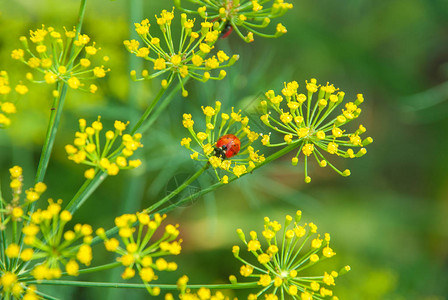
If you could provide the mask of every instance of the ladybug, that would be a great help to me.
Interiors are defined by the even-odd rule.
[[[227,22],[225,25],[225,26],[221,33],[220,38],[224,39],[225,38],[226,38],[232,33],[233,29],[233,28],[230,22]]]
[[[215,153],[214,155],[223,159],[230,158],[236,155],[240,150],[241,143],[239,138],[236,136],[232,134],[226,134],[218,139],[218,140],[215,147]]]
[[[227,21],[224,26],[224,28],[220,34],[220,36],[218,36],[222,39],[227,38],[233,31],[233,27],[230,22],[231,21]],[[214,22],[216,21],[220,18],[216,18],[211,21]]]

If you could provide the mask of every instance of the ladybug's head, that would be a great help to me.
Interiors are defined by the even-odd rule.
[[[222,159],[226,159],[227,157],[226,153],[227,149],[227,146],[225,145],[220,146],[222,147],[214,147],[214,156],[218,157]]]
[[[233,29],[233,28],[230,22],[228,21],[225,25],[225,26],[220,35],[221,40],[222,39],[226,38],[232,33]]]

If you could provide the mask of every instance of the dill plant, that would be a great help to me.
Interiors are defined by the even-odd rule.
[[[139,168],[144,161],[130,158],[142,148],[141,137],[152,133],[147,129],[161,113],[171,102],[175,94],[181,91],[182,96],[189,97],[185,86],[188,80],[204,81],[224,79],[226,70],[238,61],[239,56],[227,54],[220,47],[220,39],[233,30],[248,43],[255,37],[276,38],[288,32],[283,24],[277,23],[274,33],[263,33],[273,19],[281,16],[292,8],[292,4],[279,0],[240,1],[232,0],[189,1],[198,7],[194,10],[184,8],[180,1],[173,1],[180,12],[164,10],[153,19],[147,17],[134,25],[140,40],[132,39],[122,42],[129,52],[150,65],[138,75],[136,71],[131,71],[130,77],[137,82],[162,77],[160,89],[136,123],[118,119],[104,131],[100,116],[90,124],[81,116],[72,142],[65,147],[67,158],[75,163],[88,166],[84,173],[85,182],[68,202],[58,199],[48,199],[46,208],[38,208],[36,202],[42,202],[47,188],[44,182],[67,95],[71,89],[94,93],[98,91],[97,81],[114,71],[105,66],[113,58],[106,55],[98,59],[101,49],[82,29],[87,0],[81,0],[77,25],[59,30],[49,26],[29,30],[31,35],[19,37],[22,47],[11,50],[11,58],[31,68],[25,77],[32,84],[49,84],[52,88],[52,105],[47,131],[33,185],[25,190],[23,170],[20,166],[11,166],[9,188],[0,190],[0,293],[3,299],[57,299],[39,290],[39,285],[64,285],[68,286],[145,289],[152,297],[164,293],[166,299],[228,299],[220,290],[239,289],[257,289],[248,298],[284,299],[290,297],[294,299],[337,299],[332,290],[336,278],[349,270],[348,265],[337,272],[332,270],[313,277],[302,276],[302,271],[337,254],[330,247],[330,234],[319,235],[315,223],[300,224],[301,211],[293,217],[287,215],[283,225],[266,217],[262,234],[267,246],[263,246],[255,231],[251,231],[249,240],[240,229],[237,234],[254,259],[245,258],[237,245],[233,247],[233,254],[242,264],[239,274],[247,279],[240,282],[231,274],[229,284],[209,284],[191,285],[187,276],[181,276],[176,283],[158,283],[158,273],[177,271],[179,266],[170,260],[170,256],[181,255],[182,241],[179,237],[181,226],[165,222],[168,213],[182,203],[220,188],[292,151],[296,153],[291,163],[297,164],[299,154],[303,152],[305,163],[305,182],[311,182],[307,173],[307,158],[313,154],[321,167],[328,165],[344,176],[351,174],[348,170],[341,172],[328,161],[318,149],[327,153],[349,158],[360,157],[366,153],[365,146],[372,142],[371,138],[361,139],[360,135],[366,131],[362,124],[354,133],[346,133],[342,126],[361,115],[359,105],[365,100],[360,94],[338,113],[338,106],[343,102],[344,94],[329,83],[319,86],[314,78],[305,83],[307,94],[298,94],[299,85],[295,81],[286,83],[280,95],[269,89],[260,104],[260,118],[266,127],[261,133],[252,130],[249,119],[238,107],[222,113],[220,101],[201,108],[205,117],[205,128],[195,125],[194,117],[186,112],[178,123],[187,130],[188,136],[181,138],[180,145],[190,151],[192,160],[198,161],[202,166],[169,194],[137,212],[124,214],[114,219],[114,227],[109,224],[95,230],[90,224],[71,224],[72,219],[79,209],[109,176],[119,176],[123,170]],[[17,97],[34,91],[20,82],[12,90],[7,71],[0,72],[0,129],[5,130],[11,123],[10,115],[16,112]],[[216,176],[216,182],[192,195],[176,199],[175,204],[170,201],[211,168]],[[89,282],[77,280],[77,275],[119,268],[124,282]],[[242,145],[231,158],[223,156],[227,148],[217,149],[217,143],[224,134],[232,134]],[[92,265],[96,250],[102,244],[107,251],[117,254],[118,258],[104,265]],[[271,143],[271,130],[283,134],[283,141]],[[280,149],[268,155],[264,154],[265,146]],[[180,18],[180,28],[174,28],[174,18]],[[141,283],[126,283],[135,276]],[[180,30],[180,37],[176,39],[173,30]],[[310,249],[303,253],[307,241]],[[356,154],[352,147],[361,147]],[[187,14],[197,15],[197,20]]]

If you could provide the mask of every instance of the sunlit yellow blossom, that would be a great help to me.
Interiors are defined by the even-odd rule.
[[[34,266],[31,273],[36,280],[59,278],[62,273],[62,269],[66,269],[69,275],[77,275],[79,267],[77,261],[85,265],[89,265],[92,258],[90,246],[87,244],[91,239],[91,235],[92,231],[90,225],[83,225],[79,224],[75,225],[74,230],[70,230],[64,231],[66,223],[71,220],[71,214],[67,211],[61,209],[61,199],[56,202],[50,199],[47,208],[43,210],[39,209],[30,214],[30,224],[23,227],[22,232],[24,235],[24,243],[32,248],[23,249],[20,254],[20,259],[24,261],[28,261],[35,258],[35,248],[39,251],[38,257],[45,259],[41,263]],[[39,232],[46,233],[41,236]],[[60,239],[63,235],[64,239]]]
[[[74,145],[66,145],[65,149],[69,159],[79,164],[85,164],[90,166],[94,165],[96,168],[90,168],[84,172],[84,176],[88,179],[93,179],[96,173],[96,170],[100,169],[110,175],[117,175],[121,169],[132,169],[137,167],[141,164],[141,160],[131,160],[127,161],[128,157],[132,156],[134,152],[142,146],[140,142],[141,134],[134,134],[134,136],[127,134],[122,134],[129,122],[125,123],[120,121],[115,121],[114,127],[116,131],[106,131],[105,136],[107,141],[108,151],[104,152],[104,146],[99,143],[99,133],[104,129],[99,116],[96,121],[92,122],[91,126],[87,127],[84,119],[80,119],[80,131],[75,133]],[[115,148],[122,150],[117,156],[113,147],[114,143],[118,137],[122,138],[121,144]]]
[[[198,161],[206,162],[213,168],[218,180],[225,184],[229,182],[229,176],[221,173],[227,172],[239,178],[252,170],[266,159],[250,145],[258,139],[259,134],[251,130],[249,124],[249,118],[241,116],[241,111],[234,111],[234,107],[230,114],[220,113],[221,105],[219,101],[215,103],[215,107],[207,106],[202,108],[205,119],[206,128],[202,131],[198,132],[193,128],[195,123],[190,114],[184,114],[182,123],[188,130],[192,138],[182,138],[181,145],[192,151],[191,158]],[[193,140],[199,148],[195,149],[191,143]]]
[[[70,260],[66,265],[66,270],[68,274],[72,276],[76,276],[78,275],[79,267],[78,263],[74,260]]]
[[[242,276],[246,277],[250,276],[253,272],[253,267],[249,265],[244,265],[242,266],[241,267],[240,272]]]
[[[8,73],[5,71],[0,71],[0,96],[2,96],[0,99],[0,129],[5,128],[11,125],[11,115],[16,113],[17,110],[15,105],[13,102],[17,101],[18,98],[28,93],[28,88],[21,83],[17,84],[13,90],[10,85]]]
[[[239,237],[253,255],[252,260],[240,256],[239,246],[234,246],[232,251],[234,256],[242,263],[240,274],[260,286],[258,296],[268,299],[275,299],[280,298],[284,295],[298,296],[300,291],[306,291],[299,296],[303,299],[323,299],[319,296],[315,297],[313,291],[319,291],[321,296],[334,295],[330,287],[335,285],[335,278],[339,275],[347,272],[349,267],[343,268],[339,273],[334,271],[319,276],[309,275],[314,273],[310,270],[304,271],[320,261],[318,253],[322,250],[325,257],[330,257],[336,254],[329,247],[330,235],[325,233],[325,239],[320,239],[317,233],[317,227],[312,223],[299,226],[302,211],[297,211],[294,217],[286,215],[283,232],[280,232],[281,224],[276,221],[271,221],[267,216],[264,220],[264,230],[262,234],[266,241],[263,245],[257,238],[257,232],[250,231],[251,240],[247,241],[241,229],[237,231]],[[326,286],[325,290],[321,291],[322,284]]]
[[[6,209],[0,209],[1,219],[2,220],[1,224],[2,230],[5,230],[11,221],[16,222],[21,222],[30,217],[24,213],[29,210],[29,206],[34,202],[37,201],[46,190],[46,185],[41,182],[36,183],[34,186],[25,190],[23,187],[23,169],[17,165],[9,169],[10,177],[10,182],[9,186],[12,191],[12,197],[9,203],[2,199],[2,203],[6,204]],[[21,254],[21,250],[16,243],[10,243],[6,248],[5,252],[6,256],[17,258]],[[33,231],[34,235],[38,233],[29,226],[24,226],[24,228],[30,228],[29,230]]]
[[[20,248],[19,245],[15,244],[11,243],[13,244],[9,244],[5,251],[5,254],[10,258],[16,258],[18,257],[20,252]]]
[[[307,167],[308,157],[314,156],[320,166],[324,167],[328,165],[342,176],[350,176],[349,170],[341,171],[334,166],[324,157],[323,152],[349,158],[361,157],[367,152],[364,147],[373,141],[370,137],[363,140],[360,136],[367,130],[361,125],[355,132],[348,134],[340,127],[357,118],[361,111],[358,106],[365,100],[359,93],[355,101],[346,103],[343,109],[338,112],[338,106],[343,102],[345,93],[335,88],[332,84],[318,85],[316,79],[311,79],[305,86],[308,95],[298,93],[299,84],[295,81],[283,84],[282,95],[275,95],[274,91],[270,90],[265,94],[267,99],[260,102],[263,114],[260,118],[269,129],[280,132],[283,136],[285,142],[272,144],[268,138],[264,138],[264,145],[270,147],[284,146],[291,145],[298,149],[296,154],[292,161],[293,165],[297,165],[299,155],[303,152],[305,171],[305,182],[311,182]],[[361,148],[357,153],[353,150],[357,147]],[[279,116],[279,122],[275,116],[276,112]],[[282,109],[282,102],[286,107]],[[317,100],[313,100],[317,96]]]
[[[277,37],[286,33],[286,29],[281,23],[277,24],[275,33],[269,34],[262,31],[270,24],[272,19],[282,16],[289,10],[293,8],[293,4],[282,1],[276,1],[243,0],[237,1],[226,0],[215,2],[217,3],[203,0],[188,0],[198,6],[196,11],[187,10],[181,5],[181,1],[174,1],[179,10],[191,13],[197,13],[203,18],[210,20],[219,20],[222,31],[221,35],[225,37],[233,31],[247,42],[253,41],[253,34],[265,37]],[[212,23],[208,22],[202,22],[204,28],[211,28]]]
[[[15,89],[15,90],[18,94],[23,95],[27,93],[28,92],[28,88],[24,85],[22,84],[20,84],[16,86]]]
[[[149,71],[143,72],[141,78],[137,78],[135,71],[131,71],[131,78],[135,80],[151,79],[158,76],[165,76],[162,86],[165,88],[176,78],[180,79],[182,94],[184,97],[188,96],[188,92],[183,84],[186,78],[191,78],[202,81],[206,81],[210,79],[219,80],[225,78],[225,73],[221,72],[215,76],[210,75],[210,70],[220,69],[232,65],[239,58],[236,55],[230,58],[221,50],[217,60],[214,56],[209,58],[208,55],[219,36],[219,32],[213,29],[213,23],[203,22],[201,30],[194,31],[194,26],[195,20],[188,19],[186,14],[181,14],[181,23],[182,29],[179,42],[176,35],[172,33],[171,22],[175,16],[173,12],[162,10],[161,14],[156,17],[158,26],[165,36],[165,44],[160,44],[160,39],[154,36],[148,19],[143,20],[141,23],[135,23],[135,30],[140,36],[146,47],[139,48],[140,42],[133,40],[125,40],[124,44],[128,51],[136,55],[152,62],[154,71],[151,75]],[[219,64],[224,61],[228,62],[225,64]],[[173,48],[173,45],[180,46]]]
[[[79,79],[75,77],[72,77],[68,79],[68,82],[67,80],[69,86],[73,89],[78,89],[81,85],[81,83]]]
[[[12,51],[11,56],[12,58],[17,60],[22,59],[24,55],[24,51],[21,49],[16,49]]]
[[[0,278],[0,282],[4,288],[9,292],[17,281],[17,279],[18,279],[16,274],[10,272],[6,272],[2,274]]]
[[[100,78],[105,76],[108,70],[103,67],[91,67],[92,59],[101,48],[95,47],[95,42],[89,45],[90,41],[90,36],[81,33],[75,41],[76,29],[69,31],[65,31],[66,35],[63,35],[50,26],[47,30],[43,25],[42,29],[38,29],[34,31],[30,31],[30,41],[37,45],[34,47],[29,47],[27,37],[20,37],[25,49],[15,49],[11,54],[12,58],[19,60],[28,65],[30,68],[38,70],[38,75],[43,74],[44,81],[48,84],[53,84],[57,82],[66,82],[70,88],[90,91],[82,86],[90,86],[83,83],[95,77]],[[42,82],[42,80],[35,80],[33,75],[30,72],[29,80],[36,82]],[[71,47],[68,46],[73,43],[78,51],[71,51]],[[20,93],[26,93],[26,89],[22,88],[17,91]]]
[[[176,240],[179,234],[178,227],[170,224],[165,227],[165,234],[154,240],[150,239],[160,226],[166,215],[155,214],[152,218],[146,212],[133,214],[125,214],[115,218],[115,224],[119,229],[118,233],[122,241],[123,246],[118,239],[114,238],[108,239],[103,229],[97,230],[97,235],[104,240],[104,244],[107,250],[121,255],[117,260],[126,267],[122,275],[122,279],[129,279],[134,277],[137,272],[151,294],[157,292],[147,284],[158,278],[153,270],[164,271],[173,271],[177,269],[177,263],[169,262],[159,256],[166,255],[176,255],[180,254],[182,240]],[[134,232],[139,234],[138,240],[133,238]],[[139,235],[144,232],[143,236]]]

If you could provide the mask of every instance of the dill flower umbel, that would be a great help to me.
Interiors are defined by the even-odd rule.
[[[19,275],[17,271],[15,272],[7,271],[0,269],[0,295],[2,299],[16,299],[33,300],[42,299],[36,295],[35,290],[36,292],[36,287],[32,285],[28,285],[20,280]]]
[[[140,142],[141,134],[137,133],[132,136],[129,134],[122,134],[130,122],[124,123],[117,120],[114,124],[115,131],[109,130],[105,133],[105,145],[100,140],[100,131],[104,128],[100,120],[100,115],[88,128],[85,118],[79,120],[80,131],[75,133],[74,145],[66,145],[65,149],[68,155],[68,158],[78,164],[84,164],[93,167],[85,171],[84,175],[88,179],[93,179],[98,170],[102,170],[109,175],[117,175],[120,169],[132,169],[141,165],[140,159],[134,160],[127,159],[133,155],[136,150],[143,146]],[[114,149],[112,149],[118,137],[121,137],[121,142],[119,146]]]
[[[0,129],[8,127],[11,123],[10,115],[15,114],[16,112],[16,107],[14,103],[10,100],[13,90],[10,85],[8,73],[5,71],[0,71]],[[17,95],[17,97],[28,93],[28,88],[21,83],[20,83],[15,86],[14,91]]]
[[[161,256],[172,255],[178,255],[181,251],[181,239],[176,240],[179,234],[178,225],[167,224],[163,234],[158,240],[151,240],[163,221],[167,215],[154,214],[152,219],[148,214],[143,212],[134,214],[125,214],[119,217],[115,218],[115,223],[119,230],[118,234],[122,242],[115,238],[108,239],[103,228],[98,229],[96,232],[99,237],[104,240],[105,249],[118,254],[121,256],[117,259],[125,268],[121,278],[126,279],[133,278],[137,271],[139,276],[144,283],[149,293],[156,296],[160,293],[160,289],[156,287],[150,287],[149,282],[157,280],[157,276],[154,271],[175,271],[177,268],[177,264],[173,262],[168,262]]]
[[[42,194],[46,191],[46,185],[41,182],[35,184],[33,188],[25,189],[25,196],[23,200],[21,199],[23,195],[23,170],[20,166],[15,166],[9,169],[10,175],[10,186],[12,193],[11,201],[7,202],[0,194],[1,207],[0,205],[0,230],[4,230],[6,226],[10,221],[14,222],[18,222],[23,221],[28,206],[32,203],[38,200]]]
[[[22,249],[18,256],[24,261],[45,259],[42,263],[34,265],[30,272],[33,277],[38,280],[58,278],[62,276],[62,271],[64,268],[68,275],[77,276],[79,268],[79,263],[89,266],[92,259],[92,250],[90,245],[93,231],[91,226],[87,224],[76,224],[73,229],[64,231],[65,225],[72,219],[72,215],[69,211],[61,209],[62,199],[55,202],[50,198],[48,207],[44,210],[39,209],[29,216],[30,223],[23,227],[22,231],[24,235],[24,244],[31,248]]]
[[[42,280],[60,278],[64,271],[67,275],[78,276],[79,264],[90,265],[92,258],[92,251],[90,245],[92,229],[89,225],[76,224],[73,230],[64,230],[66,224],[71,220],[72,216],[68,211],[61,209],[61,200],[55,202],[49,198],[49,204],[47,208],[24,214],[22,207],[15,207],[11,214],[12,226],[3,222],[0,230],[2,234],[2,259],[0,263],[0,298],[5,299],[38,299],[35,287],[26,285],[30,279]],[[22,170],[18,167],[14,167],[9,170],[14,178],[11,185],[13,189],[13,202],[15,196],[20,195],[21,187],[17,183],[20,179]],[[27,196],[33,195],[34,202],[46,186],[42,185],[30,191]],[[8,205],[5,212],[3,208],[5,203],[1,195],[1,221],[7,219]]]
[[[29,205],[39,199],[46,189],[46,185],[41,182],[35,184],[33,188],[23,191],[23,169],[17,165],[9,169],[10,175],[11,200],[9,201],[2,195],[0,190],[0,230],[1,236],[0,240],[2,249],[2,258],[0,261],[0,299],[37,299],[35,292],[35,288],[26,284],[22,279],[27,276],[26,271],[29,273],[31,268],[24,270],[18,267],[29,261],[35,251],[31,248],[20,247],[18,243],[18,236],[20,233],[20,228],[24,226],[25,222],[30,220],[28,214],[26,213],[29,209]]]
[[[240,267],[240,274],[244,277],[257,279],[257,283],[260,287],[260,291],[256,294],[249,295],[248,299],[256,299],[265,293],[266,299],[273,299],[284,298],[284,295],[289,295],[293,298],[305,300],[318,299],[333,296],[332,288],[335,284],[335,278],[349,271],[349,266],[342,268],[340,272],[331,271],[319,276],[309,276],[309,271],[304,275],[304,271],[320,261],[330,258],[336,254],[330,246],[330,235],[326,232],[323,238],[317,232],[317,226],[313,223],[298,225],[301,218],[301,211],[297,211],[294,222],[292,217],[287,215],[281,232],[282,226],[278,221],[271,221],[267,216],[264,221],[264,229],[261,234],[266,242],[263,246],[255,231],[250,231],[250,240],[247,240],[242,230],[237,230],[238,235],[247,247],[247,251],[252,253],[253,259],[245,259],[240,256],[240,246],[234,246],[232,251],[235,257],[244,264]]]
[[[64,27],[64,33],[58,32],[52,27],[45,28],[43,24],[41,29],[30,30],[29,42],[26,36],[20,37],[23,47],[12,51],[11,56],[13,59],[20,60],[31,68],[36,70],[43,75],[42,79],[35,80],[32,73],[27,73],[27,79],[34,82],[41,83],[53,84],[57,82],[64,82],[71,88],[86,91],[93,93],[97,90],[97,86],[94,84],[87,85],[84,81],[105,77],[108,70],[103,65],[99,66],[94,66],[90,60],[102,49],[97,47],[95,42],[90,43],[90,37],[85,34],[80,34],[76,37],[76,29],[68,30]],[[103,57],[104,61],[108,61],[108,57]]]
[[[308,176],[307,165],[309,156],[313,155],[321,167],[329,166],[342,176],[350,176],[350,170],[341,171],[328,161],[321,152],[325,152],[347,158],[360,157],[367,153],[366,146],[374,140],[370,136],[362,140],[361,135],[366,132],[366,128],[361,124],[353,133],[346,132],[345,125],[357,118],[361,113],[360,105],[364,102],[363,94],[358,94],[355,100],[347,103],[338,113],[337,109],[344,99],[345,93],[340,91],[331,84],[319,86],[316,79],[311,79],[306,85],[307,94],[298,93],[299,84],[295,81],[287,83],[282,90],[282,95],[276,95],[272,89],[266,92],[267,100],[261,101],[261,107],[264,114],[261,117],[262,122],[271,129],[283,135],[284,142],[270,144],[270,133],[263,136],[262,142],[265,146],[272,147],[295,145],[298,150],[292,161],[293,166],[298,163],[298,156],[302,152],[304,156],[305,174],[305,182],[309,183],[312,178]],[[360,148],[355,154],[354,148]],[[312,97],[317,93],[317,99]]]
[[[221,80],[226,76],[226,72],[222,68],[230,66],[238,59],[237,55],[230,57],[222,50],[218,51],[215,55],[210,55],[215,43],[219,36],[219,31],[213,28],[213,24],[206,21],[201,23],[201,29],[197,31],[193,31],[195,20],[187,19],[186,13],[181,15],[181,24],[182,28],[179,42],[173,39],[171,25],[174,18],[174,13],[163,10],[159,17],[156,16],[158,24],[163,35],[163,40],[150,33],[150,21],[147,19],[135,24],[136,30],[146,47],[140,47],[140,43],[136,40],[125,40],[124,44],[130,52],[153,63],[154,74],[145,69],[142,74],[142,78],[137,79],[135,71],[132,71],[131,76],[136,80],[152,79],[158,76],[165,75],[165,79],[161,81],[163,87],[168,86],[174,78],[178,78],[182,86],[182,95],[186,97],[188,94],[184,87],[184,81],[188,77],[205,82],[210,79]],[[217,76],[211,76],[210,71],[221,69]]]
[[[191,158],[195,160],[209,163],[213,168],[218,180],[224,183],[228,183],[228,175],[221,176],[222,172],[226,172],[238,177],[254,169],[256,165],[264,161],[264,156],[259,154],[251,145],[260,136],[255,132],[250,130],[249,122],[249,118],[241,116],[241,111],[235,112],[233,107],[231,114],[223,113],[219,114],[221,107],[221,103],[217,101],[214,108],[210,106],[202,107],[203,112],[205,116],[205,131],[196,132],[194,129],[194,122],[190,114],[183,114],[183,126],[187,128],[196,145],[201,148],[197,150],[191,146],[192,138],[186,137],[181,140],[181,145],[192,151]]]
[[[279,17],[285,14],[288,10],[293,8],[292,3],[286,3],[282,0],[219,0],[215,1],[199,0],[187,0],[201,6],[195,12],[181,7],[181,0],[174,0],[175,4],[181,11],[198,14],[205,19],[220,20],[224,37],[234,30],[238,35],[247,42],[252,42],[254,39],[254,34],[263,37],[273,38],[281,36],[287,32],[286,28],[280,23],[276,24],[275,34],[269,34],[259,31],[265,28],[271,23],[271,19]],[[247,33],[243,35],[242,30]]]

